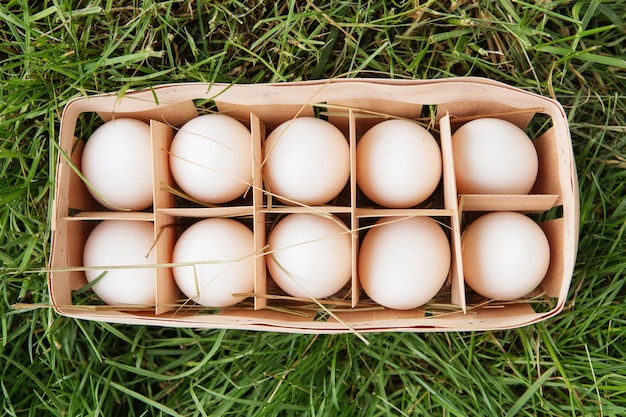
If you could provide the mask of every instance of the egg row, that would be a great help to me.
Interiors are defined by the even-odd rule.
[[[325,120],[309,117],[287,120],[271,132],[265,141],[263,161],[256,161],[261,164],[265,190],[286,204],[321,205],[333,200],[346,185],[351,172],[349,142],[338,128]],[[363,193],[375,203],[388,208],[407,208],[419,205],[434,192],[443,174],[441,149],[432,134],[414,121],[394,119],[381,122],[370,129],[360,138],[356,147],[356,181]],[[237,120],[222,114],[209,114],[196,117],[183,125],[174,137],[169,150],[170,171],[178,186],[191,198],[208,204],[223,204],[242,196],[250,186],[255,173],[252,162],[253,149],[248,128]],[[516,125],[500,119],[484,118],[469,122],[460,127],[452,137],[455,168],[458,192],[464,194],[527,194],[537,178],[538,160],[536,150],[528,136]],[[149,124],[133,119],[117,119],[106,123],[97,129],[86,142],[80,166],[94,198],[106,207],[114,210],[127,209],[137,211],[147,209],[153,202],[152,155]]]
[[[201,220],[187,228],[176,241],[172,254],[172,272],[179,289],[189,300],[205,306],[222,307],[236,304],[254,292],[254,261],[257,256],[265,256],[268,271],[275,284],[292,297],[323,299],[338,293],[352,279],[352,232],[338,217],[296,213],[281,218],[270,230],[266,250],[262,255],[255,253],[253,231],[235,219],[213,218]],[[394,309],[412,309],[427,303],[440,291],[448,276],[451,263],[450,243],[442,225],[430,217],[389,217],[380,219],[368,228],[361,242],[357,259],[359,283],[366,294],[379,305]],[[463,268],[466,283],[479,294],[492,299],[509,300],[523,297],[536,288],[546,275],[551,260],[548,240],[539,225],[525,215],[514,212],[491,212],[480,217],[466,228],[462,243]],[[129,304],[154,305],[156,296],[154,226],[152,222],[107,220],[97,225],[86,241],[83,260],[86,276],[96,294],[108,304]]]

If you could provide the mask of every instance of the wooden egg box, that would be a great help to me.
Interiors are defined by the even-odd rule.
[[[426,331],[496,329],[517,327],[543,320],[560,312],[564,305],[574,265],[578,235],[578,205],[577,180],[567,122],[561,106],[553,100],[486,79],[462,78],[426,81],[351,79],[276,84],[232,85],[194,83],[169,85],[118,95],[103,95],[78,98],[68,103],[62,115],[54,207],[51,221],[53,236],[49,278],[51,302],[61,315],[108,322],[206,328],[228,328],[315,333],[362,331]],[[433,302],[415,310],[397,311],[375,305],[359,288],[357,267],[358,244],[368,225],[380,217],[429,216],[441,222],[449,235],[452,259],[449,280]],[[537,215],[551,245],[551,264],[547,275],[531,299],[502,303],[481,299],[463,284],[461,237],[465,221],[488,211],[515,211]],[[244,122],[251,129],[254,180],[248,196],[233,203],[212,207],[201,207],[173,195],[177,187],[168,169],[168,148],[177,128],[205,111],[200,104],[211,101],[215,110]],[[263,141],[269,131],[290,118],[317,115],[325,118],[343,131],[351,148],[351,175],[347,186],[337,199],[325,206],[285,206],[264,191],[261,166]],[[266,272],[264,252],[268,227],[283,215],[300,212],[337,214],[352,230],[353,274],[351,283],[331,300],[320,300],[324,308],[310,301],[285,299]],[[222,310],[191,308],[183,300],[171,275],[171,252],[182,224],[207,217],[233,217],[251,226],[255,237],[255,291],[249,302]],[[427,202],[411,209],[391,209],[373,205],[357,188],[355,170],[357,141],[370,127],[389,118],[404,118],[422,121],[440,142],[443,159],[443,176],[439,187]],[[154,205],[150,210],[139,212],[116,212],[104,210],[89,193],[79,175],[81,140],[77,136],[80,121],[96,113],[102,121],[125,117],[146,121],[151,125],[154,184]],[[157,294],[154,306],[135,308],[77,302],[77,295],[86,283],[82,261],[83,244],[98,221],[109,219],[154,221],[157,271]],[[529,132],[539,156],[539,175],[530,195],[457,195],[450,135],[466,121],[483,117],[497,117],[514,123]]]

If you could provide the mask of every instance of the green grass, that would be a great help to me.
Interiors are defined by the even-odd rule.
[[[43,1],[32,7],[26,0],[13,0],[0,3],[0,298],[0,414],[9,416],[174,415],[357,415],[626,416],[626,158],[626,1],[603,1],[371,1],[335,2],[332,6],[303,2],[175,1]],[[368,346],[352,335],[297,335],[216,330],[201,331],[114,325],[62,318],[49,309],[11,309],[14,303],[49,303],[44,269],[50,249],[48,219],[56,152],[60,113],[65,103],[75,95],[143,88],[163,83],[189,81],[254,83],[340,77],[441,78],[460,75],[485,76],[558,99],[567,108],[580,178],[581,204],[581,235],[577,264],[565,311],[551,321],[511,331],[437,334],[370,334]]]

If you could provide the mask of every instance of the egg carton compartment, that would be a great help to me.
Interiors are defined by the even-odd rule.
[[[271,212],[266,214],[265,269],[266,286],[265,292],[256,294],[258,298],[263,299],[268,307],[289,309],[324,305],[351,307],[358,301],[356,277],[356,256],[358,248],[358,234],[352,227],[352,214],[341,211],[323,211],[318,208],[305,211],[296,206],[281,213]],[[345,273],[339,274],[333,279],[325,277],[334,273],[336,268],[340,268]],[[318,269],[319,282],[310,273]],[[331,285],[334,290],[329,290],[325,284]]]
[[[528,303],[537,312],[547,312],[557,304],[564,281],[564,265],[560,260],[567,256],[563,242],[568,240],[564,233],[564,219],[562,215],[562,207],[560,206],[541,213],[532,212],[522,213],[538,225],[546,236],[548,242],[550,263],[545,275],[534,289],[516,300],[504,301],[494,300],[479,294],[465,284],[465,288],[468,310],[488,305],[492,308],[499,306],[518,303]],[[467,212],[462,215],[462,227],[463,233],[475,221],[485,215],[494,212]],[[461,265],[464,261],[462,254]]]
[[[58,314],[100,321],[179,327],[248,329],[303,333],[476,330],[512,328],[542,320],[557,314],[564,306],[575,258],[578,227],[576,175],[565,114],[556,101],[485,79],[460,78],[441,80],[395,80],[351,79],[272,84],[238,85],[189,83],[165,85],[148,90],[79,98],[68,103],[61,118],[59,159],[51,225],[53,238],[49,279],[51,302]],[[256,258],[255,296],[234,306],[215,309],[184,305],[172,277],[165,280],[167,288],[152,310],[131,311],[97,303],[86,292],[76,293],[86,282],[80,259],[87,233],[100,221],[110,219],[154,221],[156,249],[162,252],[156,267],[171,275],[170,257],[177,235],[177,225],[207,218],[247,218],[258,248],[265,248],[269,223],[285,214],[312,213],[321,211],[341,217],[352,230],[352,279],[332,300],[337,304],[320,307],[316,302],[265,297],[283,295],[266,274],[267,254]],[[370,219],[391,216],[428,216],[445,220],[452,255],[450,279],[430,304],[410,310],[396,310],[374,305],[362,294],[355,272],[360,240]],[[537,292],[550,301],[537,306],[536,298],[496,304],[473,299],[474,294],[465,288],[461,266],[461,234],[464,221],[475,213],[512,210],[535,215],[550,242],[551,257],[550,270]],[[243,121],[250,128],[255,172],[252,186],[245,198],[213,206],[200,205],[175,195],[167,159],[170,141],[179,127],[199,115],[219,112]],[[268,197],[263,181],[263,143],[268,133],[287,120],[307,116],[329,121],[346,135],[350,150],[350,177],[338,198],[322,206],[288,206]],[[428,202],[404,210],[370,204],[356,184],[356,143],[368,129],[390,119],[407,119],[428,125],[439,142],[442,154],[442,179]],[[151,124],[154,130],[152,152],[155,173],[153,206],[141,212],[108,212],[92,198],[80,176],[80,141],[76,139],[105,121],[120,117],[134,118]],[[530,133],[539,157],[539,175],[530,195],[512,196],[465,195],[457,193],[449,138],[455,130],[469,119],[488,115],[513,121]]]
[[[153,316],[169,309],[173,304],[177,290],[172,284],[170,267],[168,267],[172,233],[167,231],[158,231],[154,220],[145,213],[117,213],[113,216],[106,212],[101,216],[93,216],[81,218],[70,217],[59,219],[58,235],[68,240],[67,251],[64,252],[66,267],[62,270],[55,271],[56,284],[64,289],[57,304],[68,311],[106,317],[113,312],[123,316],[132,316],[139,312],[148,312]],[[128,238],[132,240],[133,236],[127,234],[128,228],[132,228],[138,224],[147,226],[149,233],[148,238],[141,240],[145,250],[145,255],[133,257],[137,262],[128,262],[128,254],[122,250],[109,256],[103,256],[97,248],[123,246]],[[140,302],[124,302],[124,291],[131,287],[137,290],[139,284],[131,282],[137,271],[143,271],[147,268],[154,271],[149,279],[142,278],[143,284],[147,284],[146,291],[154,295]],[[98,226],[115,223],[126,232],[122,235],[101,236],[98,245],[93,244],[89,255],[84,251],[86,243]],[[110,298],[112,293],[114,298],[121,294],[115,305],[106,304],[101,297]],[[91,264],[85,267],[86,256],[90,256]],[[126,271],[124,277],[114,276],[120,271]],[[145,263],[145,259],[149,254],[152,258],[152,262]],[[92,290],[99,286],[105,287],[96,293]],[[85,275],[92,271],[90,280]],[[115,282],[107,282],[107,277]]]
[[[263,125],[254,114],[248,114],[249,122],[245,124],[250,130],[250,139],[252,151],[249,161],[253,175],[251,183],[241,196],[229,202],[222,204],[210,204],[198,201],[184,194],[177,185],[171,173],[169,153],[170,145],[173,139],[174,132],[165,140],[163,146],[155,151],[155,164],[157,176],[155,176],[155,192],[162,196],[161,204],[157,206],[155,212],[159,215],[171,219],[176,217],[183,218],[199,218],[245,216],[252,216],[265,205],[265,197],[262,190],[262,180],[259,174],[261,157],[260,144],[263,129]]]
[[[357,220],[360,248],[357,257],[360,298],[356,308],[366,309],[398,311],[414,310],[427,317],[432,317],[443,313],[447,314],[464,310],[464,299],[459,292],[461,288],[458,284],[459,259],[455,253],[459,235],[458,230],[452,229],[454,214],[443,210],[428,212],[415,209],[405,209],[401,210],[388,210],[384,216],[380,217],[378,212],[360,213]],[[362,253],[369,234],[377,235],[371,239],[388,239],[390,244],[396,241],[406,241],[416,245],[411,250],[413,254],[410,258],[401,255],[397,262],[405,262],[408,267],[414,267],[416,263],[420,266],[407,277],[407,281],[424,280],[419,289],[415,289],[415,296],[404,301],[417,305],[412,307],[384,306],[382,300],[376,301],[376,294],[369,295],[362,281],[367,273],[363,268],[378,268],[375,261],[362,263],[358,261],[360,257],[365,257],[367,261],[371,261],[377,251],[371,248],[375,243],[371,242],[366,254]],[[421,258],[423,251],[428,250],[436,243],[438,236],[432,236],[421,231],[430,224],[443,234],[449,258],[446,263],[440,265],[435,261],[441,258],[433,255]],[[391,263],[389,267],[389,276],[385,286],[392,286],[395,276],[402,275],[403,268]],[[432,273],[434,279],[443,279],[437,288],[428,289],[429,277]],[[430,223],[411,226],[406,223],[418,219],[427,219]],[[412,292],[408,287],[403,289],[399,286],[396,291],[402,295]],[[430,272],[425,272],[430,268],[445,268],[443,275],[435,273],[434,269]],[[385,228],[398,226],[393,231],[378,233]],[[431,291],[430,297],[424,295],[426,291]],[[370,279],[374,282],[377,275],[373,275]],[[402,252],[402,248],[398,248],[393,252]],[[404,233],[408,229],[412,233]]]
[[[558,148],[560,144],[558,138],[559,132],[553,120],[555,115],[547,113],[545,107],[516,108],[489,102],[459,102],[439,106],[437,116],[442,133],[442,140],[450,141],[453,134],[464,124],[474,120],[492,118],[508,121],[523,130],[529,137],[536,151],[538,160],[538,167],[537,176],[533,186],[527,194],[468,194],[458,193],[458,203],[460,211],[516,211],[540,213],[557,206],[562,205],[562,177],[559,172]],[[452,145],[445,156],[454,159]]]
[[[438,128],[434,120],[434,113],[436,106],[420,106],[415,107],[412,112],[400,111],[381,117],[381,113],[353,111],[356,141],[356,155],[354,163],[357,174],[356,189],[356,207],[369,209],[408,208],[439,209],[444,208],[443,194],[445,185],[442,176],[440,162],[439,167],[440,172],[436,173],[429,168],[437,168],[434,162],[442,159]],[[388,181],[386,185],[382,186],[382,180]],[[389,105],[392,109],[399,106]]]
[[[133,114],[120,114],[118,118],[137,120],[147,123],[150,128],[150,152],[149,159],[152,165],[153,182],[152,187],[152,204],[143,210],[129,210],[121,207],[117,210],[112,210],[101,203],[88,191],[91,186],[83,174],[82,159],[83,151],[91,136],[97,129],[115,117],[111,114],[99,114],[95,112],[86,112],[80,114],[74,122],[75,136],[67,139],[67,146],[60,155],[59,170],[59,175],[63,175],[68,183],[68,189],[71,190],[64,199],[61,207],[74,215],[93,217],[92,213],[109,212],[113,217],[115,212],[139,211],[148,213],[154,211],[157,206],[173,205],[173,199],[165,199],[161,196],[169,191],[162,189],[163,184],[173,182],[168,178],[167,166],[163,164],[166,156],[162,151],[168,148],[174,133],[174,128],[170,124]]]
[[[355,203],[354,143],[355,131],[354,116],[350,111],[329,116],[326,110],[329,103],[316,103],[311,105],[305,105],[290,118],[284,119],[261,120],[266,128],[262,143],[262,168],[260,172],[262,177],[266,201],[264,209],[270,212],[289,212],[294,206],[305,212],[310,209],[326,211],[349,212]],[[305,151],[295,152],[293,144],[296,140],[303,144]],[[310,155],[316,163],[314,169],[312,163],[302,160]],[[321,193],[322,184],[334,192]],[[302,167],[294,165],[291,160],[300,161]],[[318,132],[319,142],[314,142],[316,129]],[[345,159],[339,157],[345,152]],[[320,156],[325,151],[325,157]]]
[[[252,211],[247,215],[231,216],[227,217],[213,216],[203,218],[187,217],[176,217],[174,227],[176,236],[171,246],[171,267],[178,289],[176,307],[170,310],[177,312],[213,313],[224,308],[254,307],[254,297],[259,281],[265,281],[264,266],[262,254],[264,243],[257,238],[263,233],[255,233],[256,219]]]
[[[189,127],[185,124],[175,128],[173,137],[166,148],[160,150],[166,155],[160,163],[162,169],[167,173],[161,180],[160,188],[174,195],[173,203],[168,207],[163,207],[170,215],[186,215],[185,211],[191,215],[196,210],[199,217],[208,209],[220,209],[227,212],[230,207],[236,207],[242,210],[263,204],[263,197],[254,191],[263,185],[259,180],[261,165],[260,143],[264,128],[262,123],[253,113],[241,114],[231,118],[227,113],[218,111],[213,100],[208,100],[210,104],[210,109],[198,108],[198,116],[227,116],[233,123],[246,129],[244,144],[248,141],[249,151],[248,157],[238,162],[243,164],[241,168],[249,165],[251,178],[240,185],[237,193],[226,196],[215,202],[188,194],[185,190],[187,188],[175,180],[176,175],[171,164],[178,160],[185,161],[186,170],[195,169],[194,173],[199,175],[214,174],[223,174],[222,179],[228,179],[234,172],[225,172],[215,171],[208,165],[201,164],[202,156],[198,159],[186,159],[222,150],[226,151],[225,157],[231,158],[230,151],[234,151],[223,132],[225,128],[222,121],[208,121],[202,126]],[[182,142],[177,145],[177,149],[187,149],[194,150],[190,154],[178,155],[174,149],[176,139]],[[203,178],[207,184],[221,179],[214,176]],[[176,137],[183,130],[189,132],[186,137]],[[193,179],[192,172],[186,171],[186,177]],[[205,148],[203,144],[216,144],[209,148]],[[200,120],[192,117],[188,122]],[[217,156],[209,163],[215,163]],[[204,100],[195,100],[195,104]],[[191,186],[197,190],[197,184]]]

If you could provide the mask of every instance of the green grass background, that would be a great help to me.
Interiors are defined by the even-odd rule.
[[[593,416],[626,416],[626,244],[626,78],[626,2],[612,1],[339,1],[326,4],[310,1],[127,1],[13,0],[0,3],[0,299],[0,416],[302,415]],[[369,346],[352,335],[297,335],[220,330],[202,331],[103,324],[63,318],[46,308],[11,309],[13,303],[48,303],[45,269],[50,248],[49,218],[60,113],[67,100],[80,95],[136,89],[169,82],[202,81],[251,83],[341,77],[441,78],[468,75],[485,76],[558,99],[567,109],[580,180],[581,210],[578,260],[564,313],[547,322],[511,331],[434,334],[368,334]]]

